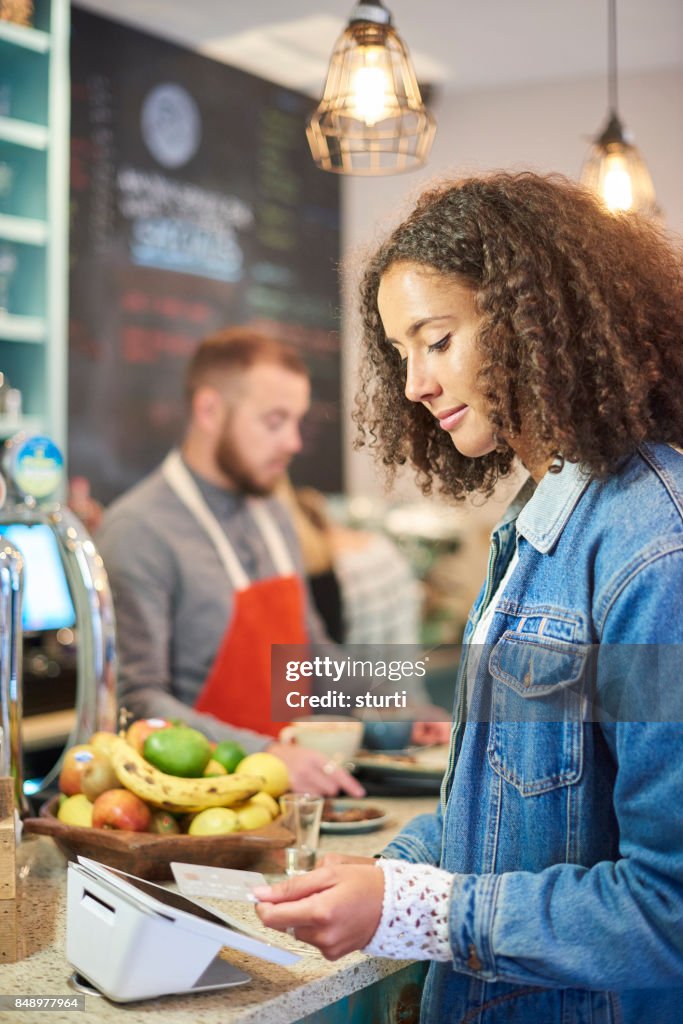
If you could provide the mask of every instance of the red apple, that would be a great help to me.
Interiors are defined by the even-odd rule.
[[[92,827],[146,832],[150,823],[151,813],[150,808],[138,797],[128,790],[120,788],[105,791],[94,801]]]
[[[132,723],[127,730],[125,738],[130,745],[142,755],[145,741],[148,735],[153,732],[171,727],[172,723],[162,718],[149,718],[147,719],[140,719]]]
[[[80,744],[69,749],[65,754],[59,777],[59,787],[62,793],[71,796],[82,792],[82,775],[86,767],[93,759],[95,755],[95,748],[88,744]]]

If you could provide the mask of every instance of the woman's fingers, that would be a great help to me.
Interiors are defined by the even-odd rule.
[[[365,791],[361,784],[344,768],[331,759],[318,752],[292,744],[272,743],[267,749],[285,762],[289,775],[291,788],[296,791],[316,793],[330,798],[341,791],[358,798],[365,796]]]
[[[260,901],[271,903],[279,903],[299,900],[314,893],[322,891],[334,884],[335,879],[333,874],[324,867],[285,880],[272,886],[257,886],[252,891],[254,896]]]
[[[356,778],[343,768],[340,768],[333,778],[337,781],[339,790],[355,798],[361,798],[365,796],[366,792],[363,786]]]
[[[382,913],[384,882],[383,872],[374,865],[347,864],[318,870],[290,880],[272,888],[264,887],[254,890],[256,896],[264,901],[256,906],[257,915],[266,926],[283,931],[292,930],[297,939],[317,946],[328,959],[334,959],[367,945],[375,932]],[[350,906],[354,908],[353,913],[349,913]]]
[[[413,725],[411,737],[411,742],[418,745],[439,744],[444,744],[449,742],[451,729],[451,720],[444,720],[442,721],[416,721]]]
[[[317,893],[292,902],[280,903],[261,902],[256,905],[256,912],[264,925],[275,930],[286,931],[290,929],[301,929],[305,928],[316,931],[329,923],[325,913],[325,908],[321,906],[320,897]],[[302,938],[298,930],[296,938]]]

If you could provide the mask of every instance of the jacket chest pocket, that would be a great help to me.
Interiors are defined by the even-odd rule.
[[[539,795],[577,782],[581,775],[583,764],[582,697],[588,658],[588,647],[549,638],[509,631],[504,634],[490,653],[489,670],[492,678],[490,734],[487,753],[491,767],[525,797]]]

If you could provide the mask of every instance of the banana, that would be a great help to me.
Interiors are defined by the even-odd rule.
[[[258,776],[227,775],[214,777],[184,778],[169,775],[158,770],[148,762],[122,738],[116,737],[110,747],[110,760],[118,780],[122,785],[150,805],[172,812],[196,812],[209,807],[232,805],[250,797],[263,788],[264,780]]]

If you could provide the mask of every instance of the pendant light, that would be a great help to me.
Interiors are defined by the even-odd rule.
[[[391,14],[379,0],[361,0],[353,10],[347,27],[337,42],[332,55],[322,100],[308,121],[307,136],[314,160],[321,169],[337,173],[361,175],[388,175],[414,169],[424,164],[429,154],[435,131],[434,119],[424,106],[407,49],[392,26]]]
[[[597,193],[610,211],[633,211],[652,217],[659,215],[653,183],[645,161],[634,144],[632,137],[621,121],[617,113],[618,97],[616,0],[608,0],[608,91],[609,113],[605,128],[594,140],[591,153],[582,170],[581,177],[582,183]]]

